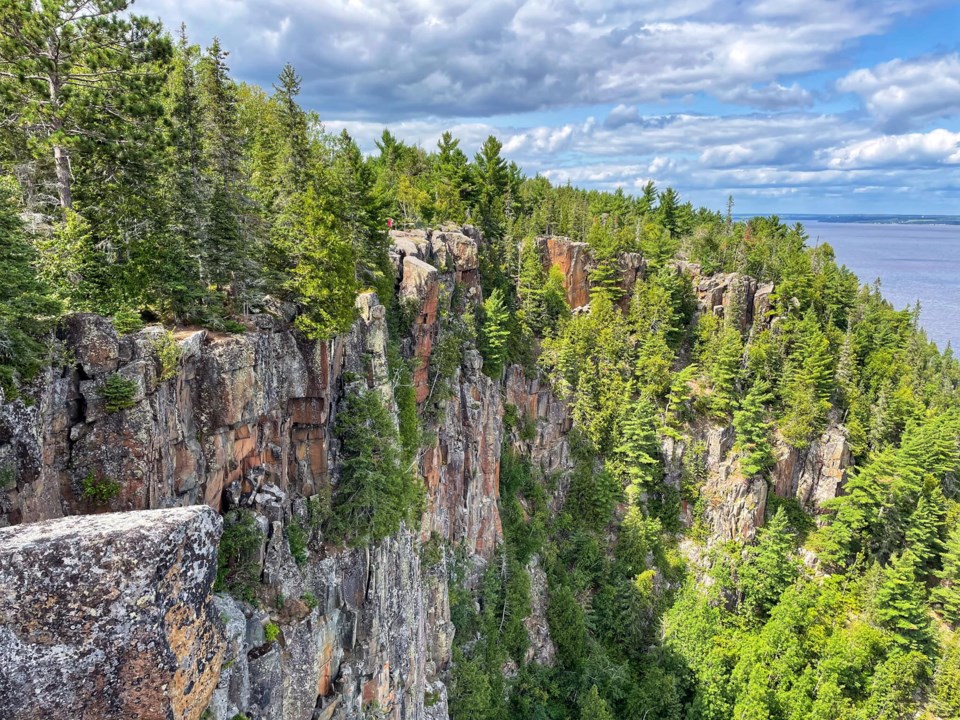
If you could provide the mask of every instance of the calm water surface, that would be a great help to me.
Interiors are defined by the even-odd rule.
[[[911,306],[919,299],[921,306],[921,323],[930,339],[943,348],[949,340],[955,350],[960,349],[960,225],[925,225],[828,223],[807,221],[803,224],[809,236],[808,244],[812,245],[819,241],[828,243],[834,248],[838,262],[855,272],[862,283],[870,283],[879,277],[884,297],[898,309]]]

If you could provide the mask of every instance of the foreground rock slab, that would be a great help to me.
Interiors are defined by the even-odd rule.
[[[222,528],[219,516],[207,506],[74,517],[0,529],[0,715],[11,720],[70,718],[75,719],[199,719],[216,686],[225,649],[224,631],[210,593],[216,572],[216,549]]]

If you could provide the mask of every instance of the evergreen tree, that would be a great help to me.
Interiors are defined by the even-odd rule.
[[[932,592],[932,600],[940,606],[943,615],[954,627],[960,623],[960,523],[956,523],[951,531],[946,544],[946,549],[941,558],[942,569],[936,572],[936,576],[942,581]]]
[[[615,459],[612,463],[617,472],[626,483],[626,498],[633,503],[639,502],[641,495],[651,490],[659,477],[660,464],[659,460],[660,448],[656,430],[656,411],[651,401],[641,394],[629,407],[621,425],[620,442],[614,449]]]
[[[71,209],[74,201],[73,184],[80,163],[88,162],[87,154],[94,145],[120,156],[156,95],[163,76],[157,64],[165,61],[171,51],[158,23],[139,16],[127,15],[129,0],[53,0],[45,3],[7,2],[0,5],[0,93],[3,115],[29,135],[34,146],[53,161],[54,183],[60,208]]]
[[[351,240],[346,237],[320,193],[311,186],[298,198],[299,202],[293,214],[295,223],[289,236],[296,239],[282,246],[291,268],[285,287],[302,308],[295,325],[310,339],[325,339],[348,330],[356,315],[355,302],[358,286],[355,274],[356,259]]]
[[[44,337],[52,328],[52,322],[62,308],[38,276],[34,267],[35,251],[28,241],[15,204],[16,186],[11,178],[0,177],[0,390],[8,400],[16,396],[18,387],[23,381],[31,379],[41,368],[46,359]]]
[[[238,103],[236,87],[230,77],[226,61],[228,54],[215,37],[198,66],[204,163],[206,169],[209,198],[206,222],[206,243],[204,259],[208,281],[219,289],[229,285],[234,299],[243,300],[254,273],[249,260],[253,255],[254,236],[245,228],[245,181],[241,170],[242,148],[238,123]]]
[[[363,545],[395,533],[403,522],[411,522],[421,500],[422,489],[403,462],[395,423],[377,391],[362,391],[347,394],[336,416],[336,434],[341,443],[341,478],[333,493],[331,514],[324,529],[334,540],[354,545]]]
[[[581,703],[580,716],[580,720],[614,720],[614,716],[610,711],[605,701],[600,695],[597,686],[593,685],[588,693]]]
[[[763,379],[757,379],[744,398],[739,409],[734,412],[733,420],[736,436],[734,451],[741,455],[741,468],[743,473],[748,476],[756,475],[773,465],[775,461],[769,438],[771,423],[766,420],[766,403],[772,400],[769,383]]]
[[[893,557],[883,574],[883,580],[877,591],[874,601],[875,606],[874,613],[880,625],[896,633],[900,644],[910,649],[923,651],[928,648],[931,641],[931,631],[927,614],[924,589],[922,583],[917,580],[916,573],[918,558],[908,549],[898,556]]]
[[[497,287],[483,303],[483,320],[481,346],[483,352],[485,372],[492,377],[498,377],[502,372],[507,353],[507,344],[510,333],[508,325],[510,320],[509,311],[506,306],[502,292]]]
[[[185,26],[181,26],[179,38],[166,86],[167,119],[169,130],[168,155],[164,180],[169,236],[169,241],[159,250],[169,256],[167,263],[179,281],[171,299],[174,313],[181,317],[187,316],[195,308],[206,285],[207,225],[209,194],[205,178],[200,104],[196,73],[199,50],[188,42]]]
[[[758,532],[756,544],[748,549],[745,560],[739,569],[739,584],[743,597],[744,607],[750,612],[760,617],[766,617],[779,600],[781,594],[798,577],[798,569],[796,564],[791,558],[794,540],[784,508],[780,506],[769,523]]]
[[[434,215],[437,220],[462,221],[466,219],[466,200],[470,193],[469,168],[468,158],[459,146],[459,140],[454,138],[450,132],[444,132],[438,142],[438,152],[433,164],[434,208]]]
[[[504,199],[508,186],[509,174],[507,161],[501,157],[502,144],[496,137],[491,135],[486,140],[474,159],[472,178],[474,194],[474,204],[477,210],[479,225],[489,240],[500,238],[506,229],[506,216]]]
[[[517,282],[517,292],[520,299],[520,303],[517,313],[518,321],[532,334],[537,334],[541,332],[547,320],[546,313],[546,306],[544,297],[547,277],[538,251],[532,238],[525,238],[521,244],[520,257],[520,271]]]
[[[277,172],[277,178],[285,198],[291,198],[303,190],[310,161],[310,148],[308,116],[299,105],[297,101],[302,85],[302,79],[288,62],[282,69],[274,87],[275,91],[274,100],[278,109],[278,118],[283,140]]]

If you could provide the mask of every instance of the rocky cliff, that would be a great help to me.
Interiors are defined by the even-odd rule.
[[[0,526],[68,519],[6,530],[0,541],[0,661],[7,668],[38,648],[55,647],[62,630],[16,611],[18,592],[37,597],[60,613],[102,613],[74,605],[64,581],[83,586],[83,577],[49,579],[54,558],[73,536],[83,540],[67,554],[73,569],[98,566],[100,555],[85,556],[81,548],[93,543],[112,550],[116,574],[132,562],[137,571],[116,586],[130,588],[150,566],[125,555],[143,537],[137,551],[155,557],[165,547],[173,569],[198,521],[211,526],[197,544],[210,568],[217,516],[194,506],[253,513],[259,548],[256,553],[257,603],[220,593],[210,600],[208,569],[195,593],[174,578],[146,600],[125,589],[109,597],[118,614],[143,606],[166,622],[148,644],[161,671],[151,683],[164,692],[129,694],[115,667],[96,664],[91,653],[121,653],[117,626],[89,621],[58,658],[75,663],[76,683],[41,701],[32,683],[49,683],[47,675],[0,674],[0,700],[20,694],[27,699],[13,717],[154,717],[123,702],[146,702],[164,717],[330,720],[371,716],[410,720],[447,718],[447,680],[453,639],[448,582],[453,548],[476,570],[492,557],[503,537],[498,504],[501,447],[508,443],[543,474],[559,478],[554,505],[559,508],[572,461],[567,439],[572,423],[569,409],[542,378],[514,365],[498,381],[483,374],[481,355],[468,342],[449,377],[441,377],[437,355],[459,314],[482,301],[478,267],[484,239],[470,226],[392,233],[397,300],[409,320],[399,350],[412,364],[412,385],[425,436],[415,463],[427,495],[420,521],[369,547],[345,548],[311,534],[306,562],[293,556],[290,530],[310,526],[311,508],[338,485],[341,463],[335,430],[342,397],[353,388],[377,391],[397,421],[396,375],[389,362],[387,310],[373,292],[357,298],[358,318],[349,334],[324,342],[307,342],[290,328],[291,307],[242,318],[247,332],[234,335],[184,327],[176,332],[173,354],[164,330],[152,327],[121,337],[106,318],[74,314],[63,322],[57,338],[64,361],[36,381],[24,400],[0,405]],[[697,455],[705,468],[706,517],[714,538],[750,538],[763,519],[769,484],[764,478],[740,476],[730,428],[697,425],[686,440],[664,444],[666,479],[679,487],[681,466]],[[833,427],[807,452],[782,448],[770,490],[811,507],[838,492],[850,460],[841,427]],[[772,289],[740,275],[702,276],[696,266],[682,266],[692,276],[702,312],[734,313],[743,332],[768,321]],[[590,247],[552,236],[537,240],[545,266],[560,265],[571,307],[589,303]],[[531,560],[532,612],[526,623],[532,660],[551,663],[554,651],[547,627],[544,570]],[[622,285],[627,294],[646,271],[642,257],[621,257]],[[508,403],[524,418],[527,432],[505,431],[503,417]],[[127,380],[128,395],[119,409],[107,386],[114,375]],[[169,508],[168,515],[107,515],[106,513]],[[149,533],[141,521],[132,518],[158,518]],[[186,651],[204,667],[181,663]],[[113,582],[98,574],[90,583]]]

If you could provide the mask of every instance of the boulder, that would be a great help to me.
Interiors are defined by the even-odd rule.
[[[66,518],[0,529],[0,706],[9,720],[96,718],[100,720],[199,719],[217,686],[226,646],[224,630],[210,591],[216,574],[217,544],[223,527],[217,514],[206,506]]]

